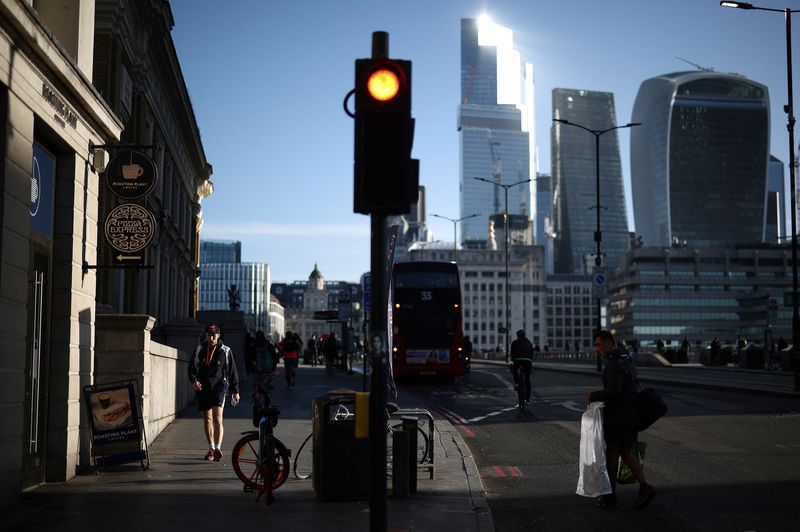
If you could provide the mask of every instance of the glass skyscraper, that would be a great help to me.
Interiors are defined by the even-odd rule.
[[[200,263],[241,263],[241,242],[230,240],[202,240],[200,247]]]
[[[632,120],[643,124],[631,131],[631,166],[633,201],[636,229],[645,246],[667,247],[675,244],[692,248],[729,247],[737,243],[754,243],[764,240],[769,136],[769,103],[767,87],[738,75],[703,71],[671,73],[645,80],[641,85],[634,104]]]
[[[554,272],[577,274],[590,273],[594,266],[596,221],[597,187],[596,141],[595,136],[577,127],[554,123],[551,142],[552,176],[554,183],[553,226],[554,234]],[[599,136],[600,219],[602,263],[612,269],[616,268],[619,260],[630,248],[618,137],[616,130]],[[567,120],[594,130],[603,130],[617,125],[613,93],[556,88],[552,92],[553,117]]]
[[[788,235],[787,228],[788,200],[785,192],[784,163],[770,154],[769,160],[768,173],[768,188],[766,202],[766,216],[764,241],[773,243],[778,242],[784,242]]]
[[[509,184],[533,178],[535,174],[535,162],[533,118],[533,68],[529,63],[525,63],[513,45],[513,34],[511,30],[493,23],[485,15],[477,19],[461,19],[461,102],[459,106],[458,127],[460,142],[460,217],[476,214],[481,215],[461,222],[461,243],[468,245],[472,242],[486,242],[489,238],[489,217],[505,211],[504,191],[499,187],[473,179],[479,177],[502,184]],[[535,207],[532,183],[524,183],[508,190],[508,212],[532,218]]]
[[[269,267],[266,263],[241,262],[241,241],[226,241],[204,240],[201,243],[199,310],[228,310],[230,298],[229,290],[233,284],[238,292],[240,303],[239,310],[244,312],[245,322],[250,329],[263,331],[266,335],[270,333],[269,311],[270,301],[270,274]]]

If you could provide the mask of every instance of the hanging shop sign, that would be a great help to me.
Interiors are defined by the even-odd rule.
[[[108,242],[115,251],[114,256],[114,262],[122,264],[138,264],[143,262],[145,249],[154,236],[156,228],[156,221],[152,213],[144,207],[134,203],[125,203],[114,208],[107,216],[105,222],[105,235]]]
[[[145,196],[151,192],[157,179],[157,169],[153,160],[147,155],[141,152],[133,150],[123,150],[111,159],[105,171],[106,181],[110,189],[117,197],[127,200],[137,199]]]

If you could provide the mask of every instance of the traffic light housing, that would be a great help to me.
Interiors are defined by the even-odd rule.
[[[411,204],[416,202],[418,197],[418,160],[411,159],[411,150],[413,145],[414,121],[411,115],[411,61],[384,58],[355,60],[355,122],[354,155],[354,212],[369,214],[404,214],[409,212]]]

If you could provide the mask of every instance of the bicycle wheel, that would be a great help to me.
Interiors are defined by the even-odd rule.
[[[258,460],[258,433],[250,433],[241,438],[235,445],[232,452],[232,462],[235,473],[242,482],[256,490],[263,491],[265,487],[264,478],[257,466]],[[273,436],[275,445],[274,460],[277,465],[277,470],[271,489],[277,489],[286,481],[289,471],[289,452],[283,443]]]
[[[313,467],[312,459],[313,460],[311,449],[303,455],[303,450],[313,435],[311,432],[296,451],[293,466],[293,473],[298,480],[305,480],[312,477]],[[301,459],[301,455],[304,457]]]
[[[520,412],[525,412],[526,390],[527,384],[523,370],[520,368],[518,371],[518,384],[517,388],[518,394],[518,404]]]
[[[417,426],[417,463],[424,463],[429,457],[429,446],[430,444],[427,433],[419,426]],[[402,423],[391,426],[391,430],[387,432],[387,449],[391,452],[392,438],[391,433],[402,430]]]

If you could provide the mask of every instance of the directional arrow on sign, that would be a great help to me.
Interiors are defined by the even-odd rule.
[[[133,256],[123,255],[119,255],[114,258],[119,261],[127,261],[125,260],[132,261],[140,261],[144,258],[141,256]]]

